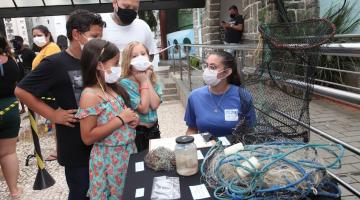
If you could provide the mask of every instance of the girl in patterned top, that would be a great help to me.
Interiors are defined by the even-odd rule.
[[[88,194],[91,199],[122,199],[123,190],[129,158],[130,154],[136,152],[135,139],[135,128],[139,121],[137,114],[127,106],[129,103],[129,97],[127,93],[121,86],[116,83],[120,77],[121,70],[118,64],[120,56],[118,48],[113,43],[98,39],[93,39],[86,44],[82,53],[81,60],[81,68],[82,72],[84,89],[80,101],[80,107],[76,116],[80,119],[81,137],[85,144],[89,145],[93,144],[89,164],[90,184]]]
[[[127,91],[130,97],[131,107],[133,109],[140,115],[140,124],[136,128],[136,138],[135,140],[137,148],[139,152],[148,149],[149,143],[149,139],[160,138],[160,134],[157,114],[157,110],[161,102],[162,90],[156,80],[156,76],[152,68],[152,64],[149,60],[149,51],[144,44],[137,42],[131,42],[123,49],[122,66],[122,75],[120,83]]]

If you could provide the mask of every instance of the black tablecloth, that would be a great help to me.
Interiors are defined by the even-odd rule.
[[[189,186],[192,186],[201,184],[200,178],[201,174],[200,171],[195,175],[186,177],[178,175],[175,170],[171,171],[165,171],[157,172],[147,167],[144,162],[145,170],[140,172],[135,172],[135,163],[138,162],[144,161],[144,157],[146,156],[147,152],[143,152],[135,154],[130,156],[125,185],[123,199],[128,200],[135,199],[135,195],[136,189],[141,188],[145,188],[144,197],[136,198],[136,200],[150,199],[152,190],[153,178],[160,176],[179,177],[181,198],[179,199],[188,200],[193,200]],[[201,149],[202,153],[204,157],[209,148],[204,148],[206,149]],[[209,194],[213,197],[212,191],[209,191]],[[202,161],[203,160],[199,160],[199,168]],[[210,199],[214,199],[212,198],[207,198],[203,200]]]

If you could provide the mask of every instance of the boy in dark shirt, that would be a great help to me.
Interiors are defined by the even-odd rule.
[[[66,25],[67,31],[67,36],[70,41],[70,45],[68,49],[59,53],[45,58],[34,71],[30,72],[18,85],[15,91],[16,96],[21,100],[32,110],[50,120],[56,123],[56,132],[58,152],[58,160],[59,164],[65,167],[65,173],[66,179],[69,189],[69,200],[78,200],[87,199],[86,195],[89,185],[89,172],[88,165],[91,146],[86,146],[81,139],[79,122],[73,117],[77,110],[80,96],[82,89],[82,81],[80,67],[80,58],[83,45],[91,39],[96,38],[100,38],[102,34],[104,23],[99,15],[90,12],[85,10],[76,10],[69,17]],[[43,102],[38,98],[50,91],[56,99],[59,109],[55,110]]]

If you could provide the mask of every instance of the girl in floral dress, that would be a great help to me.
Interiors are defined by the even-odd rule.
[[[109,42],[98,39],[93,39],[86,44],[82,53],[81,60],[81,66],[84,89],[82,93],[78,112],[76,115],[80,120],[81,136],[84,143],[88,145],[93,144],[89,162],[90,180],[90,184],[88,194],[91,199],[110,199],[122,199],[123,190],[129,158],[130,154],[136,152],[135,139],[135,128],[139,121],[137,114],[127,106],[129,103],[129,97],[126,91],[116,83],[120,76],[121,71],[118,65],[120,56],[119,51],[115,45]]]

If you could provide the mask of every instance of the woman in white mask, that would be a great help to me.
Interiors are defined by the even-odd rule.
[[[157,110],[161,102],[162,90],[156,79],[156,75],[149,60],[149,51],[144,44],[137,42],[131,42],[123,49],[122,66],[122,77],[120,83],[126,89],[129,94],[131,102],[131,106],[139,115],[140,119],[140,123],[138,127],[136,127],[136,139],[135,141],[139,152],[148,149],[149,143],[149,139],[160,138],[160,134],[157,114]]]
[[[32,65],[32,70],[34,70],[45,57],[61,52],[61,50],[56,43],[55,43],[51,34],[47,27],[42,25],[38,25],[32,29],[33,41],[33,43],[41,49],[40,51],[34,59]]]
[[[84,89],[81,96],[79,108],[76,117],[80,119],[81,138],[86,145],[93,144],[89,164],[90,182],[88,194],[91,199],[122,199],[123,190],[129,157],[131,153],[136,153],[135,136],[135,127],[138,123],[139,119],[136,113],[128,107],[130,100],[126,90],[117,83],[120,77],[120,69],[119,64],[120,54],[118,48],[112,43],[99,39],[94,39],[85,44],[81,57],[81,67]]]
[[[206,85],[206,86],[193,90],[189,96],[185,116],[185,121],[188,127],[187,134],[205,133],[209,133],[213,136],[217,137],[221,136],[230,135],[242,116],[249,122],[249,126],[254,126],[256,122],[255,110],[252,104],[252,98],[250,93],[241,86],[240,79],[237,70],[236,61],[230,53],[223,51],[215,52],[208,56],[203,66],[203,79]]]

